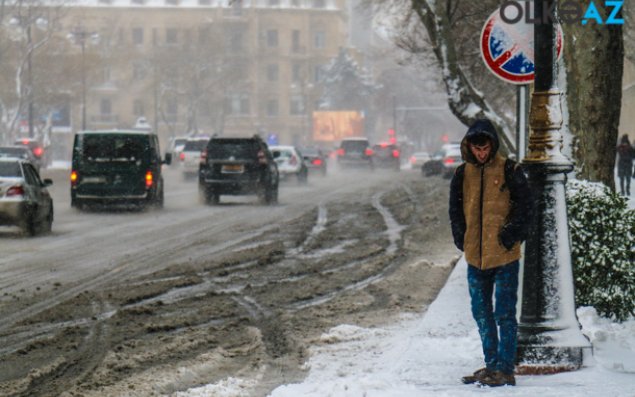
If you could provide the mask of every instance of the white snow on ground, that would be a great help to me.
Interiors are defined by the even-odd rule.
[[[306,365],[308,373],[303,383],[280,386],[271,393],[270,397],[297,397],[301,396],[332,397],[364,396],[369,397],[412,397],[427,396],[442,397],[481,396],[485,393],[490,395],[532,397],[559,397],[592,396],[635,397],[635,320],[619,324],[600,318],[592,308],[580,308],[578,312],[584,333],[589,337],[594,347],[594,355],[581,370],[553,375],[533,376],[517,376],[517,387],[485,388],[461,384],[460,377],[482,367],[482,355],[477,331],[469,310],[469,300],[466,281],[466,262],[460,260],[438,297],[424,314],[407,316],[393,326],[369,329],[350,325],[342,325],[335,327],[323,335],[318,345],[311,348],[311,356]],[[251,387],[250,380],[230,378],[219,383],[178,393],[177,397],[230,396],[244,396]]]
[[[531,376],[516,376],[517,387],[484,388],[461,384],[460,377],[484,366],[477,329],[470,312],[466,276],[466,262],[460,260],[439,295],[424,314],[405,316],[396,325],[370,329],[345,324],[333,328],[322,336],[319,344],[311,348],[311,355],[305,366],[309,373],[302,383],[279,386],[269,397],[464,397],[485,395],[531,397],[635,397],[635,319],[619,324],[600,317],[592,307],[579,308],[577,312],[584,333],[592,343],[594,352],[581,370],[553,375]],[[246,397],[256,384],[254,379],[229,378],[217,383],[177,393],[175,397]],[[629,207],[635,209],[635,193],[629,199]]]

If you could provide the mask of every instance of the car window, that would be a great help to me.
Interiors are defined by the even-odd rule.
[[[149,153],[149,143],[147,135],[117,134],[109,134],[105,135],[85,135],[81,138],[80,149],[83,160],[91,162],[120,162],[137,161],[147,157],[147,153]]]
[[[240,140],[228,140],[224,141],[220,140],[212,140],[208,146],[208,158],[219,159],[229,159],[230,157],[234,157],[234,159],[244,159],[251,160],[255,158],[260,147],[257,142],[248,140],[238,141]]]
[[[6,158],[9,157],[14,157],[26,159],[30,156],[29,155],[28,149],[24,148],[12,147],[4,147],[0,148],[0,157]]]
[[[205,140],[188,140],[190,141],[186,141],[184,147],[183,151],[202,151],[207,145],[207,141]]]
[[[20,167],[18,162],[0,162],[0,177],[23,177]]]
[[[40,179],[37,173],[33,167],[29,164],[24,164],[23,166],[24,168],[25,178],[28,184],[29,184],[33,186],[41,186],[42,184]]]
[[[349,151],[356,151],[363,152],[369,145],[368,141],[360,140],[353,140],[349,141],[342,141],[341,146],[344,150]]]
[[[175,139],[174,144],[175,147],[182,146],[187,142],[187,139]]]
[[[450,157],[461,157],[461,152],[460,148],[452,148],[447,150],[445,156]]]
[[[281,159],[287,159],[291,158],[293,154],[291,150],[287,149],[278,149],[274,148],[270,150],[274,153],[277,152],[281,153],[280,154],[278,158]]]

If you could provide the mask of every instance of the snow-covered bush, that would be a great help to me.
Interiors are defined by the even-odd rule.
[[[613,192],[603,184],[572,180],[567,185],[566,193],[568,212],[568,220],[571,243],[572,262],[575,282],[575,297],[578,306],[592,306],[603,316],[622,321],[635,313],[635,210],[628,209],[626,200],[620,195]]]

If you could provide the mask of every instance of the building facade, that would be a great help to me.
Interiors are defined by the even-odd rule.
[[[84,70],[83,101],[71,104],[72,125],[76,131],[84,124],[87,129],[130,128],[142,117],[157,131],[165,145],[169,138],[189,134],[221,134],[227,136],[246,136],[259,133],[281,143],[303,144],[310,139],[311,113],[316,107],[320,92],[319,80],[323,66],[329,63],[347,43],[347,12],[344,0],[246,0],[233,2],[213,0],[91,0],[80,5],[69,6],[60,25],[77,39],[73,51],[81,51]]]

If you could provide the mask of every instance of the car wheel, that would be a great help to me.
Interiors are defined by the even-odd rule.
[[[163,185],[160,190],[156,195],[154,202],[155,207],[159,209],[162,209],[164,206],[164,192]]]
[[[52,231],[52,225],[54,218],[54,214],[53,203],[51,203],[49,207],[49,211],[46,218],[45,219],[42,224],[41,228],[44,233],[48,233]]]
[[[262,200],[263,204],[272,205],[277,203],[278,201],[278,188],[277,186],[271,187],[273,186],[265,186],[262,195]]]
[[[35,222],[35,211],[30,211],[32,210],[27,209],[24,220],[23,221],[20,226],[23,231],[23,232],[29,236],[34,236],[37,232],[37,226]]]
[[[297,176],[299,185],[300,184],[306,184],[308,181],[308,170],[306,169],[301,169]]]

